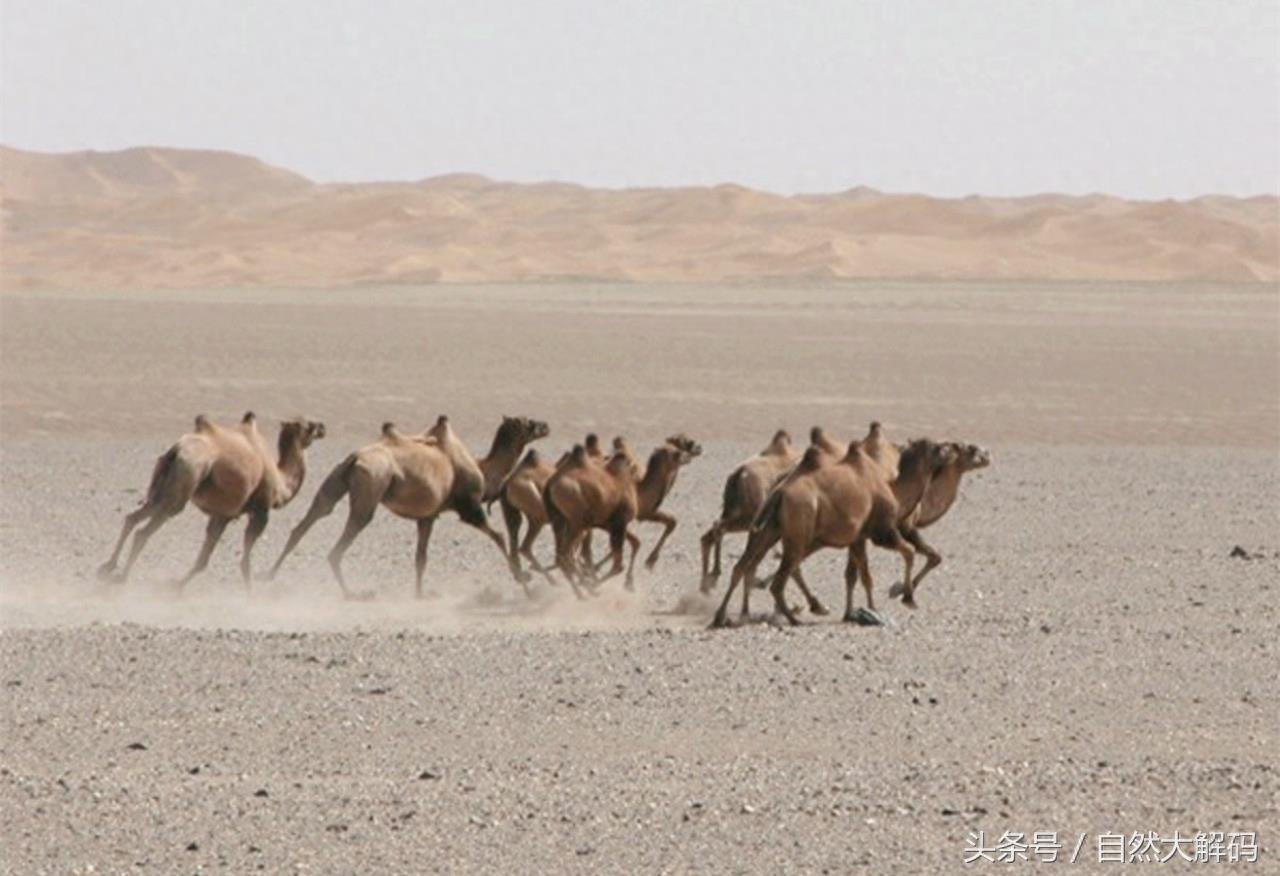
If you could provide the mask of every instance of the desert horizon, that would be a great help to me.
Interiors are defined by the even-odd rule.
[[[1105,194],[946,198],[882,192],[863,186],[832,193],[782,195],[725,182],[717,186],[593,188],[570,182],[513,183],[467,172],[402,182],[320,183],[246,155],[223,151],[141,147],[109,152],[42,153],[0,146],[0,178],[5,240],[0,287],[8,289],[92,289],[357,286],[394,284],[570,282],[705,283],[863,279],[1280,282],[1280,201],[1274,193],[1252,196],[1204,195],[1188,200],[1132,200]]]

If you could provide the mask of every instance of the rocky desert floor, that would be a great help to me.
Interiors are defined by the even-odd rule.
[[[1098,834],[1257,832],[1260,873],[1280,870],[1280,613],[1280,295],[1274,287],[902,283],[777,287],[577,286],[5,295],[0,298],[0,871],[7,873],[772,872],[945,873],[1012,866],[964,860],[973,833],[1056,831],[1066,872],[1119,869],[1098,863]],[[275,515],[255,557],[260,570],[271,563],[326,471],[390,420],[418,429],[443,412],[479,454],[502,413],[539,416],[553,428],[540,447],[554,454],[590,428],[646,448],[677,429],[701,439],[706,452],[682,472],[667,506],[681,521],[657,569],[586,603],[545,584],[526,599],[491,544],[450,518],[437,526],[428,574],[438,598],[412,599],[413,526],[382,511],[347,557],[352,583],[378,593],[372,602],[343,602],[324,562],[344,509],[315,527],[278,579],[244,590],[237,571],[240,524],[229,531],[208,572],[179,597],[167,583],[194,559],[204,521],[193,509],[157,533],[127,586],[103,586],[94,575],[158,456],[198,413],[232,420],[252,408],[265,424],[301,412],[327,423],[298,501]],[[897,558],[872,552],[885,628],[841,625],[842,560],[832,552],[805,567],[833,614],[787,630],[764,623],[708,632],[712,602],[697,596],[697,536],[716,516],[724,476],[782,425],[801,437],[813,423],[850,437],[876,417],[896,436],[945,435],[988,445],[995,464],[967,478],[958,505],[928,535],[947,560],[925,583],[916,613],[887,598]]]

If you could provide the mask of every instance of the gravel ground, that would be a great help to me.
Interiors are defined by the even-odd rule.
[[[78,574],[53,583],[46,540],[5,543],[10,578],[43,585],[7,588],[0,649],[5,703],[0,801],[8,872],[175,872],[204,869],[337,872],[496,871],[945,872],[961,864],[969,830],[1096,832],[1258,830],[1268,859],[1280,820],[1277,742],[1277,646],[1275,508],[1234,497],[1276,495],[1280,472],[1267,452],[996,448],[996,465],[968,480],[961,504],[933,533],[948,560],[923,589],[918,613],[888,604],[891,627],[865,630],[825,620],[784,632],[762,624],[716,633],[703,630],[710,607],[680,597],[697,581],[694,531],[710,517],[716,484],[744,448],[714,444],[678,481],[671,508],[684,522],[661,566],[630,599],[617,590],[583,607],[558,590],[530,604],[515,592],[490,546],[458,524],[442,524],[432,574],[445,596],[422,604],[410,599],[412,527],[385,514],[375,521],[349,563],[358,582],[383,582],[378,602],[341,602],[321,558],[342,522],[335,516],[303,543],[296,568],[278,590],[243,595],[230,542],[185,600],[170,596],[161,581],[187,563],[200,535],[196,514],[161,532],[126,592],[103,592],[92,578],[104,527],[70,526],[65,513],[25,519],[47,533],[61,525]],[[842,599],[838,556],[815,563],[813,576],[830,605]],[[26,486],[39,454],[6,448],[6,483]],[[96,448],[123,482],[145,468],[121,449]],[[896,565],[887,553],[873,557],[883,595]],[[264,559],[279,548],[287,527],[277,525],[264,544]],[[5,521],[19,517],[11,498],[27,491],[5,489]],[[487,586],[504,592],[495,605],[474,596]],[[1159,513],[1124,513],[1138,498]],[[1237,543],[1259,559],[1229,557]]]
[[[609,295],[584,295],[584,323],[564,323],[569,291],[501,298],[492,312],[461,307],[458,292],[366,311],[337,299],[247,304],[235,296],[163,305],[153,300],[1,299],[4,367],[0,374],[0,873],[247,872],[792,872],[949,873],[962,869],[970,831],[1056,831],[1068,849],[1087,832],[1078,872],[1096,871],[1098,833],[1257,831],[1261,873],[1280,869],[1280,683],[1277,679],[1280,493],[1274,293],[1217,291],[1208,317],[1190,291],[1077,289],[973,292],[907,286],[910,300],[887,316],[862,300],[840,308],[803,289],[795,307],[741,308],[735,321],[709,317],[768,292],[729,290],[720,311],[690,290],[634,291],[645,306],[629,310]],[[275,515],[256,556],[259,570],[271,563],[326,471],[389,417],[415,428],[443,409],[477,450],[503,411],[547,418],[553,454],[588,427],[627,433],[639,449],[680,428],[702,440],[707,452],[682,472],[668,507],[681,521],[657,570],[585,604],[548,587],[525,600],[484,538],[446,517],[436,529],[428,575],[440,599],[412,600],[413,526],[382,511],[347,556],[352,583],[378,592],[374,602],[344,603],[322,559],[342,527],[344,509],[315,527],[277,582],[243,590],[236,568],[242,522],[229,531],[208,572],[179,599],[166,584],[195,558],[204,520],[192,510],[157,533],[126,588],[104,588],[93,575],[158,455],[201,408],[224,417],[245,407],[283,414],[299,408],[330,422],[298,502]],[[995,465],[967,479],[959,505],[929,533],[947,562],[926,581],[914,614],[887,599],[897,560],[876,550],[871,559],[889,626],[870,630],[820,618],[796,629],[705,630],[713,605],[695,597],[698,534],[714,517],[724,476],[781,424],[850,434],[878,415],[895,435],[946,434],[990,444]],[[495,381],[491,363],[433,379],[414,351],[511,341],[501,321],[516,312],[523,332],[545,340],[536,365],[515,354],[512,366],[560,388],[534,403]],[[856,345],[823,347],[849,379],[846,396],[814,383],[792,404],[767,400],[813,371],[814,347],[876,312],[883,318]],[[732,364],[764,345],[767,325],[782,326],[804,342],[771,350],[759,395]],[[832,552],[805,567],[837,617],[843,594],[841,558]],[[923,350],[919,370],[891,370],[908,336]],[[626,364],[628,374],[579,366],[607,352]],[[184,306],[206,333],[176,326]],[[650,328],[668,325],[655,358]],[[881,396],[867,380],[892,375]],[[351,335],[329,350],[313,341]],[[279,401],[308,389],[296,409]]]

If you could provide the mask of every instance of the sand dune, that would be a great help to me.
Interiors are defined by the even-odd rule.
[[[101,153],[44,154],[0,147],[0,192],[3,196],[3,285],[8,288],[181,288],[207,286],[328,286],[438,282],[497,282],[590,279],[656,282],[866,278],[1280,281],[1280,202],[1274,195],[1243,199],[1214,195],[1187,201],[1133,202],[1105,195],[943,199],[882,193],[863,187],[828,195],[783,196],[732,185],[693,188],[601,190],[566,183],[510,184],[464,173],[405,183],[320,184],[249,157],[224,152],[147,148]]]

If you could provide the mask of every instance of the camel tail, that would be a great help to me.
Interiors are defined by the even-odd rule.
[[[726,481],[723,490],[721,520],[731,520],[737,517],[743,502],[743,493],[746,474],[743,470],[736,470]]]
[[[179,453],[178,447],[175,445],[159,457],[156,461],[146,495],[146,504],[153,505],[158,504],[163,501],[167,492],[166,488],[172,476],[175,463]]]
[[[324,506],[327,514],[350,490],[349,476],[350,471],[357,459],[357,454],[353,452],[334,468],[322,483],[317,495],[313,502],[313,508],[318,505]]]

